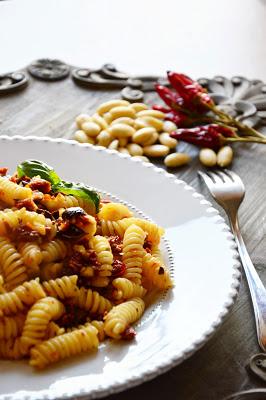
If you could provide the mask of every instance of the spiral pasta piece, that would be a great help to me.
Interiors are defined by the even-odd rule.
[[[74,276],[65,276],[61,278],[58,278],[54,280],[50,280],[42,283],[44,290],[48,296],[54,297],[63,300],[63,299],[75,297],[78,292],[77,282],[78,276],[76,275],[72,275]]]
[[[44,339],[47,329],[49,322],[54,319],[58,319],[63,314],[65,310],[63,304],[55,298],[51,297],[46,297],[39,300],[32,306],[27,315],[25,323],[23,329],[21,339],[21,343],[23,347],[23,352],[27,355],[29,348],[37,344]]]
[[[152,244],[155,248],[159,245],[161,236],[164,234],[164,230],[160,227],[150,221],[144,220],[137,218],[132,217],[130,218],[125,218],[118,221],[109,221],[102,219],[99,222],[100,233],[104,236],[118,235],[122,239],[126,230],[130,225],[134,224],[138,226],[143,229],[143,231],[147,233],[147,238]]]
[[[143,259],[143,264],[142,268],[143,276],[146,280],[154,286],[162,290],[169,288],[173,285],[173,284],[168,271],[166,268],[158,258],[154,256],[149,253],[146,253]]]
[[[4,279],[2,275],[0,275],[0,294],[6,293],[6,289],[4,287]]]
[[[19,209],[14,211],[7,209],[3,211],[0,211],[0,235],[5,236],[9,234],[9,231],[19,227],[20,226],[26,226],[37,232],[41,235],[46,235],[48,228],[52,232],[53,236],[56,232],[56,228],[53,223],[50,219],[44,217],[44,215],[36,213],[37,212],[28,211],[24,208]]]
[[[4,315],[11,315],[23,310],[28,306],[32,305],[34,303],[38,300],[45,297],[46,295],[37,278],[28,282],[26,282],[21,285],[17,287],[12,291],[0,295],[0,317]]]
[[[58,278],[61,274],[63,269],[63,262],[50,262],[52,263],[42,264],[41,263],[40,270],[40,277],[42,281],[47,281],[49,280]]]
[[[104,236],[110,236],[117,235],[121,238],[123,238],[125,231],[127,227],[125,223],[123,222],[126,220],[115,221],[111,221],[102,219],[102,220],[99,221],[99,226],[98,224],[99,229],[99,233],[100,233]]]
[[[126,267],[126,271],[124,277],[136,283],[137,284],[141,284],[142,266],[143,259],[145,252],[143,246],[146,235],[144,231],[138,226],[132,223],[127,229],[124,236],[123,243],[123,254],[122,258],[124,263]]]
[[[74,299],[74,304],[78,306],[78,307],[87,311],[92,314],[95,314],[102,315],[107,311],[109,311],[112,307],[112,305],[110,301],[102,296],[96,291],[92,291],[91,289],[86,289],[83,287],[78,290],[77,296]]]
[[[154,247],[152,250],[152,254],[151,252],[152,256],[153,256],[163,263],[163,259],[161,251],[159,248],[160,247]]]
[[[11,338],[7,340],[0,340],[0,358],[5,359],[17,360],[23,358],[24,356],[21,346],[20,338]]]
[[[55,239],[55,240],[48,242],[43,245],[42,246],[42,254],[43,262],[47,263],[56,261],[64,259],[67,253],[67,249],[66,245],[63,241],[59,239]]]
[[[140,297],[140,298],[144,297],[147,291],[145,288],[137,284],[136,284],[125,278],[117,278],[112,281],[112,285],[116,288],[113,292],[113,298],[117,300],[128,299],[132,298],[133,297]]]
[[[92,351],[97,349],[99,345],[98,335],[98,331],[93,325],[89,325],[84,328],[76,330],[72,332],[61,335],[48,340],[41,343],[32,348],[30,354],[30,365],[40,369],[45,367],[50,364],[72,356],[86,352]]]
[[[62,208],[79,207],[83,209],[89,214],[94,215],[95,211],[94,206],[89,202],[81,198],[77,198],[71,195],[65,195],[61,193],[59,193],[54,197],[49,196],[51,195],[45,195],[42,201],[41,202],[48,210],[52,212],[57,211]]]
[[[124,218],[128,218],[133,216],[133,213],[124,205],[119,203],[115,203],[109,202],[111,203],[103,204],[99,213],[98,214],[98,218],[101,219],[105,220],[116,221],[120,220]]]
[[[8,238],[0,237],[0,268],[3,274],[5,282],[5,286],[8,290],[12,290],[12,289],[26,281],[28,278],[26,271],[26,267],[23,264],[21,256],[16,250],[15,246],[11,242]]]
[[[106,335],[105,336],[104,326],[104,322],[102,321],[96,320],[92,320],[91,322],[91,326],[92,324],[98,331],[98,338],[100,342],[104,340]]]
[[[10,317],[6,317],[0,318],[0,340],[5,340],[19,336],[21,334],[25,320],[26,317],[25,314],[17,314],[17,315]]]
[[[104,287],[108,285],[109,281],[107,277],[111,277],[113,267],[112,266],[113,260],[113,256],[109,242],[104,236],[96,235],[89,240],[89,244],[91,249],[95,250],[97,258],[97,261],[101,264],[99,268],[97,268],[97,277],[93,278],[91,282],[93,286]]]
[[[143,313],[145,308],[145,303],[140,297],[136,297],[131,299],[112,308],[112,310],[108,312],[104,318],[104,328],[106,335],[115,339],[122,339],[123,334],[130,325],[136,321],[141,317]]]
[[[19,254],[20,252],[24,264],[27,268],[27,274],[30,278],[34,278],[38,276],[40,272],[39,266],[42,261],[43,257],[41,250],[38,244],[33,242],[23,242],[18,245]]]
[[[53,321],[49,322],[47,327],[45,335],[45,339],[49,339],[55,337],[55,336],[59,336],[65,333],[65,329],[62,327],[61,327]]]
[[[6,177],[1,177],[0,175],[0,200],[4,202],[9,206],[14,206],[16,202],[16,200],[21,200],[25,199],[32,198],[32,190],[29,188],[23,187],[11,181]]]

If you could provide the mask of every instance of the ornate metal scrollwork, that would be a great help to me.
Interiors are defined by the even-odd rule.
[[[200,84],[206,88],[211,95],[216,104],[223,110],[250,126],[254,127],[258,125],[266,125],[266,84],[259,80],[249,80],[240,76],[236,76],[231,79],[228,79],[222,76],[217,76],[212,79],[202,78],[198,80]]]
[[[15,73],[11,73],[0,75],[0,95],[3,94],[7,94],[15,92],[26,87],[27,83],[28,83],[28,79],[24,73],[20,72],[13,72]]]
[[[260,353],[251,357],[249,364],[250,370],[257,376],[266,382],[266,354],[262,353]]]
[[[142,76],[132,77],[122,72],[118,71],[114,65],[110,64],[105,64],[102,68],[97,70],[76,68],[72,72],[72,77],[75,82],[82,85],[96,89],[121,89],[121,97],[129,101],[142,101],[144,96],[144,92],[153,91],[154,89],[154,84],[158,82],[165,85],[169,84],[166,79],[156,76]]]
[[[53,59],[40,59],[31,63],[28,68],[29,73],[34,77],[38,79],[50,81],[55,81],[60,80],[65,78],[69,75],[70,69],[68,65],[64,63],[59,60]]]

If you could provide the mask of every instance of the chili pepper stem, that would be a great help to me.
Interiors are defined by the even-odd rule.
[[[250,142],[266,144],[266,137],[264,137],[264,141],[262,138],[256,137],[236,137],[238,138],[232,137],[234,138],[227,138],[224,140],[226,143],[233,142]]]
[[[246,125],[227,114],[220,110],[218,110],[216,106],[208,106],[208,108],[221,118],[224,120],[228,119],[226,121],[236,126],[239,130],[243,132],[247,132],[247,133],[262,139],[265,139],[266,141],[266,136],[262,134],[253,128]]]

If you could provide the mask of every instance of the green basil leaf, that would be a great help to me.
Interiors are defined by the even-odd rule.
[[[43,179],[47,180],[48,181],[54,186],[58,185],[61,181],[60,177],[58,176],[52,167],[43,162],[35,160],[27,160],[18,165],[17,169],[18,177],[27,176],[31,178],[38,175]]]
[[[38,175],[43,179],[49,181],[52,185],[52,189],[54,193],[60,192],[67,195],[72,195],[78,198],[82,198],[91,205],[91,212],[96,213],[99,211],[100,197],[98,193],[92,190],[84,184],[76,184],[69,182],[62,181],[52,167],[43,162],[35,160],[27,160],[18,165],[17,169],[18,177],[27,176],[31,178]]]
[[[61,193],[74,196],[77,198],[81,198],[83,199],[92,205],[94,213],[98,213],[99,210],[100,198],[99,194],[95,191],[91,190],[90,188],[83,184],[77,184],[69,182],[61,181],[56,187],[54,190]]]

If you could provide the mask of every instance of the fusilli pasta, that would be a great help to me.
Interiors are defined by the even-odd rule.
[[[55,240],[48,242],[43,245],[42,246],[42,256],[43,262],[49,263],[50,262],[58,261],[64,259],[67,253],[67,247],[65,243],[61,240],[59,239],[55,239]]]
[[[90,325],[84,328],[75,330],[72,332],[61,335],[48,340],[41,343],[31,349],[30,356],[30,365],[31,365],[40,369],[50,364],[75,355],[90,351],[96,350],[99,344],[98,337],[98,330],[94,326]]]
[[[148,253],[144,256],[142,269],[144,278],[146,278],[149,283],[154,286],[162,290],[166,289],[172,286],[172,282],[169,273],[166,268],[158,258]]]
[[[11,242],[8,238],[0,237],[0,269],[3,275],[5,282],[4,287],[11,290],[24,282],[28,279],[25,266],[23,264],[21,256],[16,250],[15,246]]]
[[[130,325],[131,324],[139,319],[142,315],[144,311],[145,305],[144,301],[140,298],[136,297],[131,299],[112,308],[107,314],[104,318],[104,328],[106,335],[107,335],[115,339],[121,339],[123,334]]]
[[[126,271],[124,277],[136,283],[137,284],[141,284],[142,266],[143,259],[145,252],[143,246],[146,235],[144,231],[138,226],[132,223],[127,229],[124,236],[123,243],[123,261],[126,267]]]
[[[95,235],[97,236],[92,237],[89,242],[91,249],[95,250],[98,263],[99,261],[100,266],[97,270],[97,277],[93,278],[91,282],[93,286],[104,287],[108,285],[109,281],[108,277],[110,277],[112,273],[113,256],[109,242],[105,237],[99,235]]]
[[[21,343],[23,348],[23,352],[27,354],[30,347],[31,347],[42,341],[45,337],[49,322],[58,319],[64,312],[64,307],[62,303],[56,299],[52,297],[46,297],[39,300],[32,306],[27,315],[25,323],[23,329],[21,339]]]
[[[26,267],[28,277],[30,278],[34,278],[38,276],[39,276],[40,272],[39,266],[42,261],[43,256],[40,248],[38,244],[33,242],[21,242],[18,246],[19,253],[21,254],[23,262]]]
[[[11,178],[0,176],[0,358],[15,360],[25,357],[30,358],[30,364],[37,368],[43,368],[50,364],[74,355],[97,349],[100,341],[108,337],[116,339],[133,339],[136,333],[131,325],[141,317],[145,308],[144,300],[149,303],[154,288],[164,290],[172,285],[169,273],[163,263],[159,248],[163,229],[151,222],[134,217],[129,208],[122,204],[101,200],[99,194],[85,185],[63,181],[52,168],[39,161],[29,160],[20,164],[17,171]]]
[[[61,278],[58,278],[54,280],[50,280],[42,283],[44,290],[48,296],[51,296],[57,298],[61,300],[68,298],[75,297],[78,291],[77,282],[78,276],[76,275],[72,275],[74,276],[65,276]]]
[[[52,197],[49,195],[45,195],[42,201],[41,202],[48,210],[53,212],[58,210],[62,208],[79,207],[80,207],[86,211],[87,213],[92,214],[94,210],[93,209],[91,203],[81,198],[75,198],[74,196],[70,195],[65,195],[59,192],[56,196]]]
[[[46,296],[45,292],[37,279],[24,283],[11,291],[0,295],[0,317],[4,315],[11,315],[23,310],[28,306],[32,305],[34,303],[38,300]]]
[[[77,296],[74,299],[75,304],[80,308],[87,311],[91,314],[105,315],[104,314],[105,312],[110,310],[112,307],[112,305],[110,301],[102,296],[96,291],[94,291],[90,289],[86,289],[83,287],[78,290]]]
[[[147,291],[145,288],[137,284],[136,284],[125,278],[117,278],[112,281],[112,285],[117,289],[113,291],[113,298],[117,300],[128,299],[132,298],[133,297],[144,297]]]
[[[27,199],[32,197],[32,191],[30,188],[26,188],[18,185],[9,180],[7,177],[1,177],[0,175],[0,200],[4,202],[9,206],[14,206],[17,200]]]
[[[10,317],[4,317],[0,319],[0,340],[6,340],[12,338],[18,337],[21,333],[23,328],[26,316],[25,314],[17,314],[17,315]]]
[[[40,277],[42,281],[46,281],[57,278],[62,275],[61,274],[63,269],[63,262],[50,262],[52,263],[42,264],[40,266]]]

